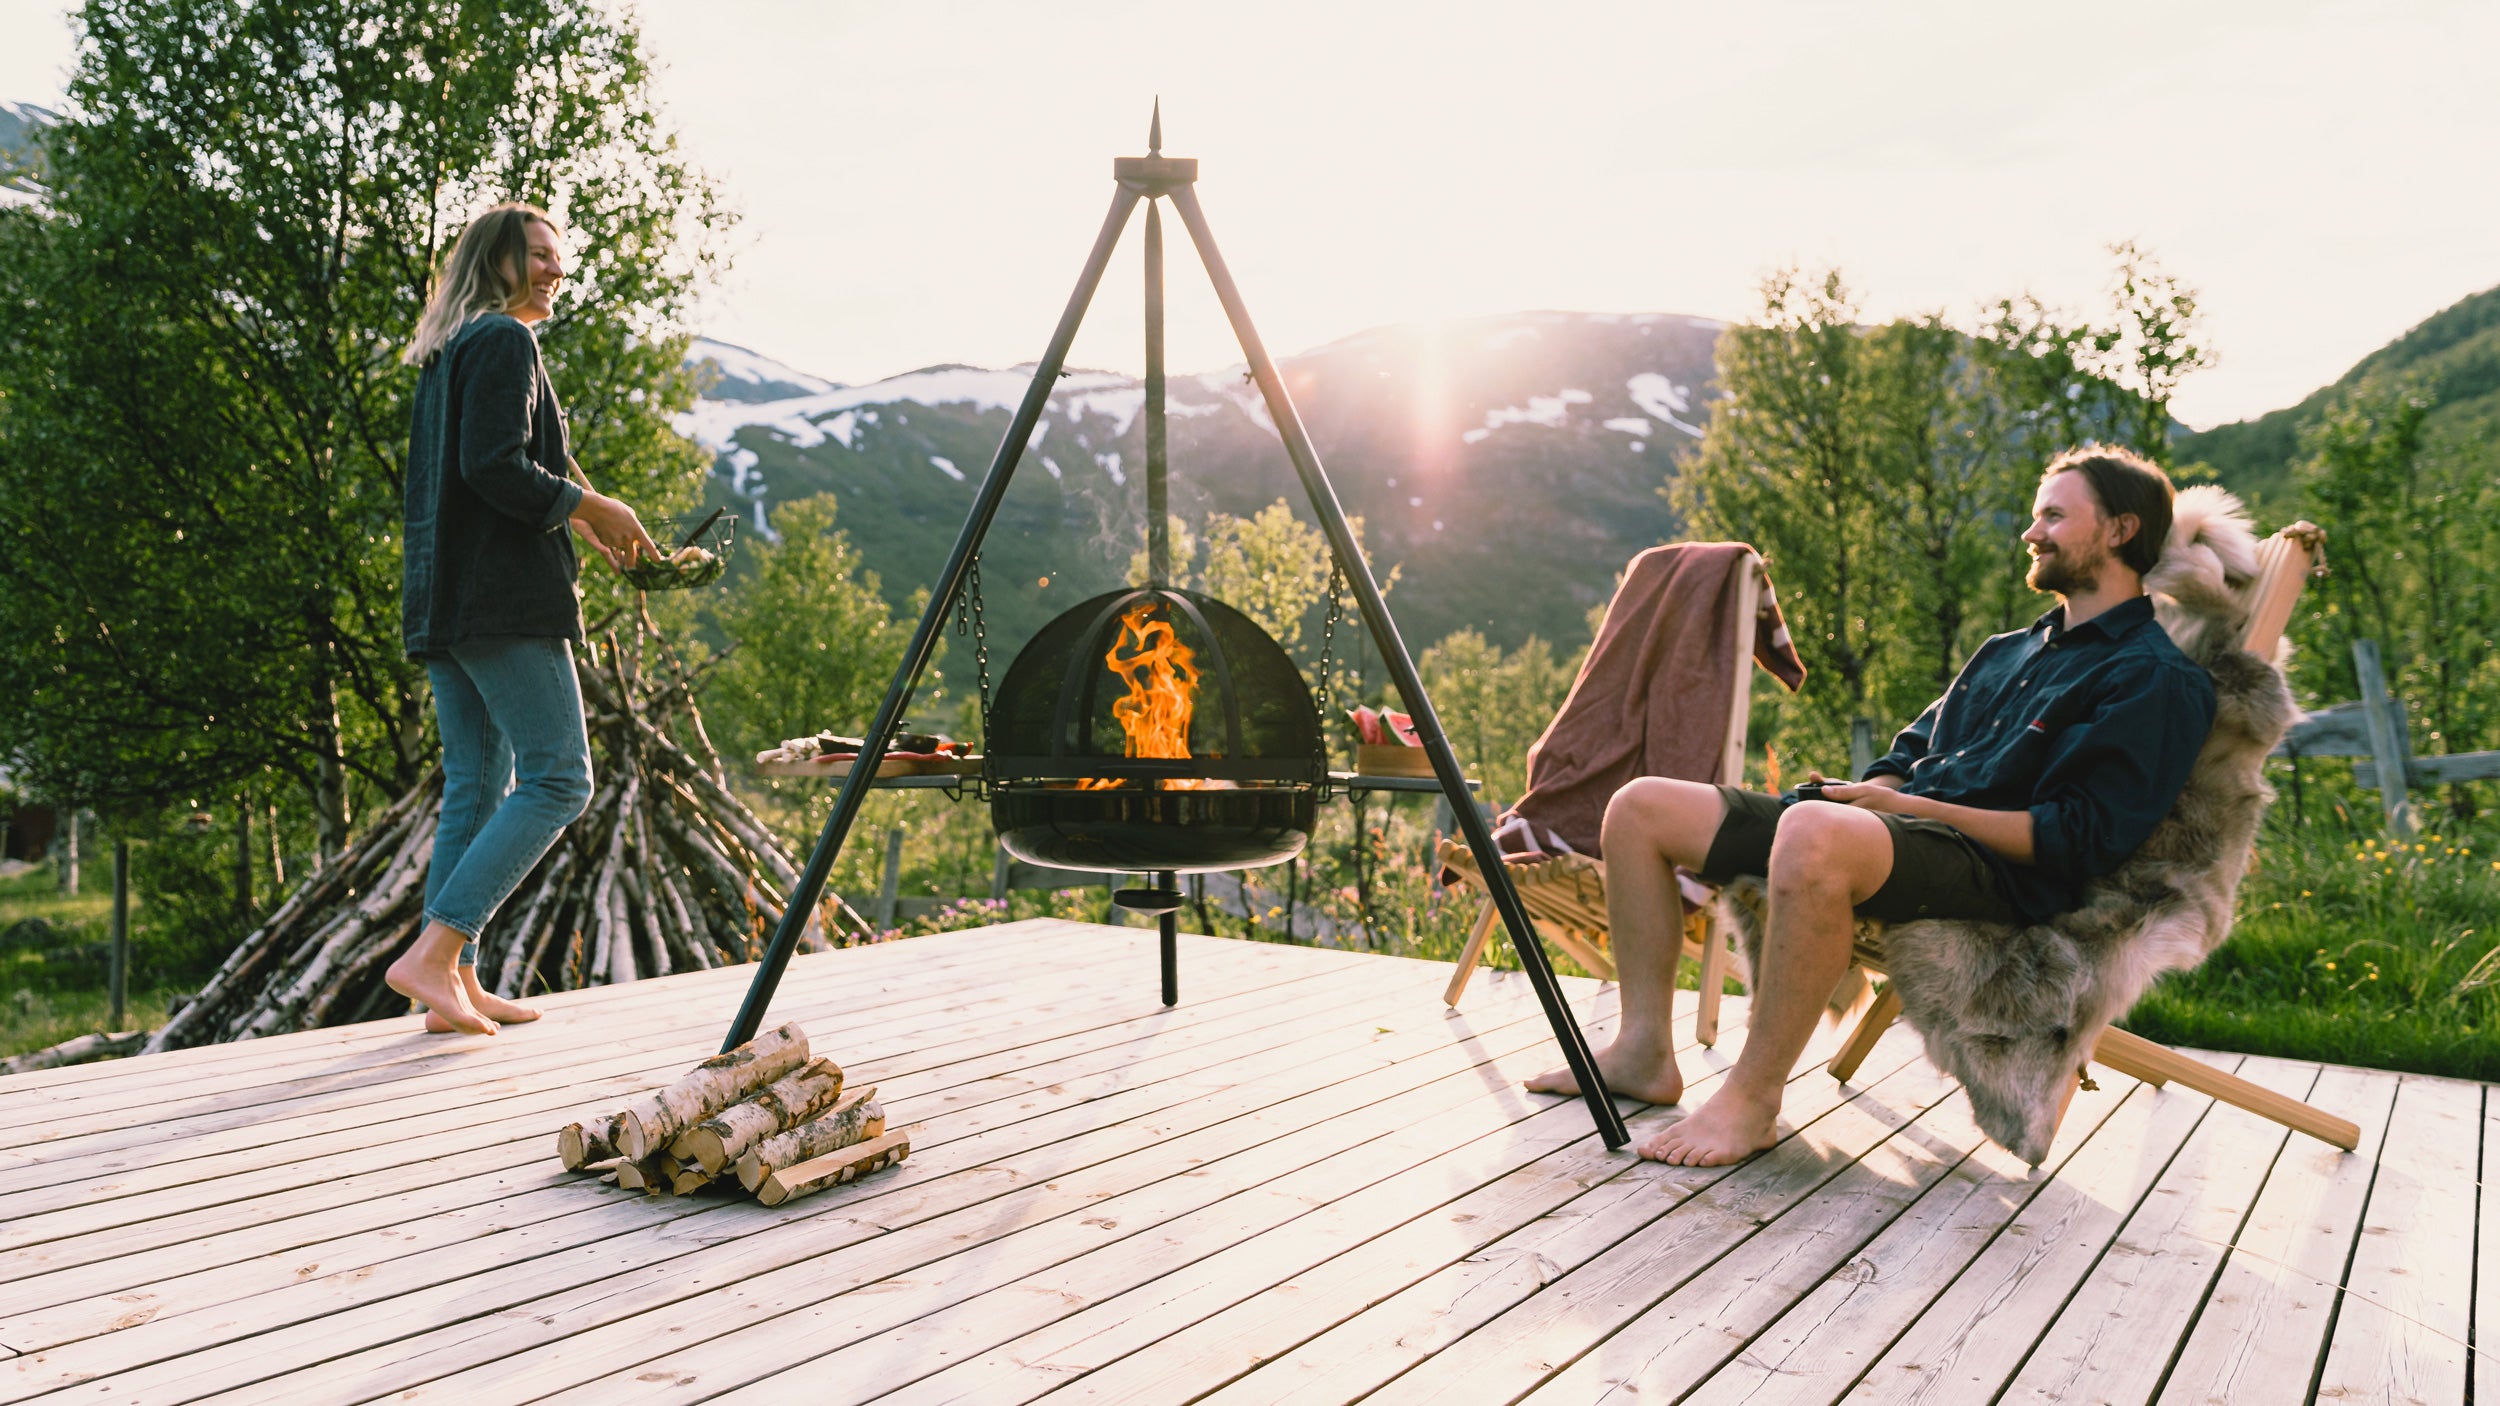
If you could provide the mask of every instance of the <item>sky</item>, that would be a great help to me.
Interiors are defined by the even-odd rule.
[[[1307,2],[853,3],[849,0],[646,0],[637,11],[670,121],[741,213],[731,273],[704,297],[698,329],[840,382],[859,383],[937,363],[1009,365],[1038,357],[1110,201],[1110,158],[1142,153],[1151,104],[1163,100],[1166,154],[1200,158],[1199,197],[1269,348],[1287,354],[1377,326],[1538,309],[1748,316],[1764,274],[1784,264],[1841,268],[1872,318],[1937,310],[1967,322],[1985,300],[2025,291],[2083,313],[2102,295],[2113,240],[2136,239],[2198,292],[2217,365],[2190,378],[2174,408],[2198,427],[2290,404],[2437,309],[2500,281],[2499,6],[2486,1],[2036,4]],[[0,99],[53,103],[73,55],[59,0],[0,0]],[[1172,220],[1170,364],[1177,373],[1237,363],[1240,354]],[[1136,230],[1130,231],[1071,360],[1130,373],[1142,368]]]

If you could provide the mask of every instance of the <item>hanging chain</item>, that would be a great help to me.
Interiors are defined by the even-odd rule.
[[[1319,724],[1319,749],[1318,782],[1325,786],[1328,772],[1327,735],[1331,719],[1335,661],[1334,644],[1337,627],[1343,615],[1343,597],[1344,575],[1341,566],[1332,561],[1328,589],[1328,607],[1324,616],[1322,644],[1318,664],[1317,708]]]
[[[989,752],[991,744],[991,682],[978,554],[969,561],[966,587],[957,600],[957,635],[969,632],[973,640],[979,699],[979,714],[984,754]]]

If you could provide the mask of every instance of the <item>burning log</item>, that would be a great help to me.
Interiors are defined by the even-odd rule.
[[[819,1058],[682,1133],[669,1147],[672,1156],[700,1165],[706,1174],[717,1175],[760,1141],[810,1120],[840,1100],[844,1073],[832,1061]]]
[[[876,1090],[874,1086],[847,1095],[817,1118],[766,1139],[739,1158],[736,1166],[740,1183],[751,1192],[757,1190],[771,1173],[881,1135],[884,1129],[884,1110],[875,1099]]]
[[[777,924],[798,869],[731,790],[693,701],[694,678],[644,615],[601,630],[597,645],[576,655],[600,787],[589,805],[524,880],[482,936],[478,978],[506,998],[748,961],[756,933]],[[205,987],[149,1040],[147,1050],[173,1049],[395,1014],[408,1006],[382,982],[383,969],[422,924],[424,886],[440,809],[439,769],[376,817],[360,840],[311,876],[235,949]],[[804,942],[810,951],[827,947],[822,920],[812,914]]]
[[[675,1083],[644,1096],[618,1114],[619,1130],[615,1145],[625,1157],[639,1161],[667,1148],[682,1131],[739,1101],[808,1061],[808,1038],[796,1023],[788,1023],[705,1061]]]
[[[756,1191],[757,1199],[766,1206],[776,1206],[814,1192],[905,1161],[911,1151],[908,1128],[769,1174]]]

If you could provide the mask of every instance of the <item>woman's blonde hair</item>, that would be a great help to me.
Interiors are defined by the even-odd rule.
[[[522,201],[497,205],[473,219],[454,243],[434,281],[411,342],[401,358],[405,365],[422,365],[477,316],[506,311],[524,291],[528,274],[528,225],[536,221],[557,232],[558,226],[542,209]]]

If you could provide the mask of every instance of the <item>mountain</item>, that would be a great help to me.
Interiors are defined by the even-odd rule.
[[[2216,468],[2225,484],[2253,500],[2289,505],[2300,427],[2315,419],[2332,401],[2369,377],[2418,377],[2436,396],[2437,406],[2425,427],[2428,434],[2470,434],[2486,440],[2500,440],[2500,286],[2467,297],[2428,318],[2391,343],[2365,356],[2337,381],[2312,393],[2295,405],[2184,437],[2178,447],[2181,461],[2203,460]]]
[[[41,130],[59,120],[56,113],[35,105],[0,101],[0,205],[25,204],[40,196],[42,167],[40,145]]]
[[[1401,572],[1389,602],[1409,648],[1418,651],[1466,625],[1511,648],[1532,632],[1570,647],[1584,636],[1588,609],[1610,597],[1614,575],[1635,552],[1677,536],[1676,515],[1658,491],[1700,435],[1720,324],[1690,317],[1540,312],[1373,330],[1285,360],[1280,367],[1346,512],[1361,517],[1376,572]],[[769,527],[771,503],[827,490],[839,496],[841,523],[898,606],[940,570],[1033,370],[941,365],[861,386],[839,387],[738,347],[700,341],[689,355],[719,373],[680,427],[717,450],[711,501],[736,505],[754,526]],[[1143,384],[1120,373],[1067,370],[1031,438],[983,553],[986,618],[1008,649],[1087,596],[1117,586],[1143,540]],[[1282,496],[1308,521],[1307,504],[1255,388],[1239,366],[1168,381],[1171,509],[1195,527],[1213,510],[1247,516]]]

